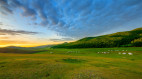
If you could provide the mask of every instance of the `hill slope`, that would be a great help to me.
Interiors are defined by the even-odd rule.
[[[54,46],[52,47],[55,48],[97,48],[112,47],[131,47],[129,46],[134,47],[141,47],[142,45],[142,28],[138,28],[130,31],[120,32],[119,32],[111,34],[105,35],[94,37],[87,37],[74,42],[62,44]]]

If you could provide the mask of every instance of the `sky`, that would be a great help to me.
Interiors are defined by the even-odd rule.
[[[9,46],[22,46],[26,47],[37,46],[42,45],[57,44],[65,42],[70,42],[86,37],[92,37],[107,34],[123,31],[128,31],[137,28],[142,27],[142,0],[0,0],[0,47]]]

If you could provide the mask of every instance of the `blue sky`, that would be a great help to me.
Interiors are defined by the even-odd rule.
[[[67,41],[72,41],[85,37],[96,36],[106,34],[113,33],[121,31],[126,31],[134,29],[140,27],[142,27],[142,0],[0,0],[0,41],[4,42],[4,41],[8,42],[9,40],[12,46],[16,41],[20,41],[16,44],[23,44],[23,41],[28,42],[25,44],[29,44],[29,41],[32,45],[33,43],[40,44],[46,44],[59,43]],[[6,45],[7,43],[3,44]]]

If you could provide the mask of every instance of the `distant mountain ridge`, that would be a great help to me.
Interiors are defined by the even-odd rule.
[[[130,31],[120,32],[119,32],[111,34],[105,35],[94,37],[87,37],[74,42],[62,44],[60,44],[52,47],[55,48],[97,48],[112,47],[141,47],[142,45],[142,28],[138,28]]]
[[[34,49],[41,48],[45,48],[49,47],[49,48],[55,45],[40,45],[42,46],[30,47],[25,47],[13,46],[3,47],[6,48],[10,48],[23,49]]]
[[[49,50],[46,48],[49,48],[54,45],[41,45],[43,46],[29,47],[21,47],[15,46],[1,47],[0,49],[0,53],[14,53],[23,54],[34,53],[46,51]],[[47,49],[44,49],[45,48]]]

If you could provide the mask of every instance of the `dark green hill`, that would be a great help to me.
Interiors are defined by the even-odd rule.
[[[142,45],[142,28],[138,28],[130,31],[120,32],[119,32],[111,34],[105,35],[94,37],[87,37],[74,42],[62,44],[54,46],[52,47],[55,48],[97,48],[112,47],[141,47]]]

